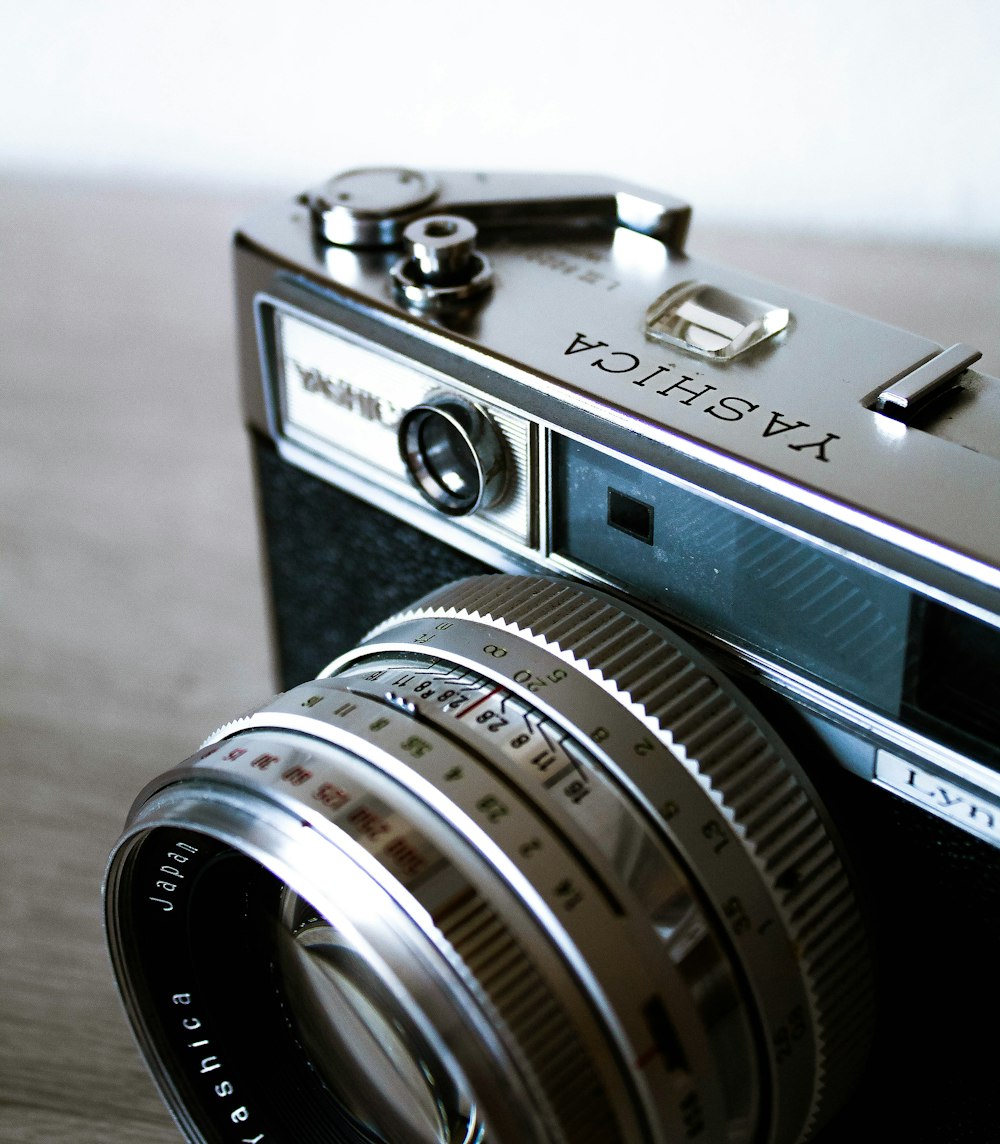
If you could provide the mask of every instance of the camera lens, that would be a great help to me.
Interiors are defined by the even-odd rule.
[[[244,1138],[342,1141],[346,1144],[471,1144],[484,1140],[483,1127],[468,1085],[405,1001],[388,987],[389,973],[378,973],[379,953],[345,922],[333,923],[265,866],[234,845],[219,843],[230,817],[204,804],[205,829],[153,828],[132,842],[116,888],[118,911],[110,923],[114,947],[130,966],[122,991],[163,1094],[190,1140],[224,1140],[236,1125]],[[282,849],[276,835],[268,843]]]
[[[435,1050],[410,1019],[407,1010],[388,991],[365,955],[344,932],[314,911],[302,898],[286,888],[278,955],[284,989],[296,1033],[313,1066],[355,1121],[381,1141],[407,1140],[417,1144],[471,1143],[481,1138],[474,1105],[467,1100]]]
[[[399,430],[400,454],[414,483],[425,499],[441,512],[451,516],[468,515],[499,500],[503,493],[506,480],[505,451],[499,433],[487,414],[472,404],[450,394],[442,394],[408,411],[402,419]]]
[[[191,1141],[296,1139],[391,1144],[604,1144],[696,1138],[706,1142],[792,1144],[822,1125],[856,1078],[869,1036],[870,984],[866,942],[848,879],[809,784],[772,731],[724,678],[674,635],[638,612],[586,587],[534,577],[485,576],[447,586],[385,623],[324,673],[221,731],[180,768],[155,781],[138,800],[109,868],[106,892],[109,944],[127,1009],[163,1094]]]

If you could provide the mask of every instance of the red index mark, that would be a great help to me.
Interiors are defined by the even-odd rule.
[[[634,1063],[634,1067],[638,1071],[645,1069],[648,1064],[659,1055],[660,1050],[658,1046],[652,1045],[637,1057]]]
[[[484,696],[467,707],[455,717],[459,720],[482,704],[486,702],[504,688],[498,686]]]

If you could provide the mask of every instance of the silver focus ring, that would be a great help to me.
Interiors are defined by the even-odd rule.
[[[528,1055],[530,1067],[565,1139],[577,1144],[603,1144],[615,1138],[616,1120],[603,1086],[565,1011],[556,1001],[528,955],[493,909],[477,894],[472,892],[434,917],[435,925],[483,990],[516,1043]]]
[[[368,639],[377,639],[402,621],[431,616],[465,618],[511,632],[557,652],[638,715],[707,790],[733,827],[783,920],[810,1003],[816,1058],[815,1081],[802,1138],[838,1106],[857,1071],[870,1022],[870,985],[866,962],[866,942],[854,898],[825,824],[816,810],[797,768],[785,758],[776,742],[763,733],[735,692],[667,631],[621,604],[565,582],[531,577],[482,576],[448,586],[422,599],[417,607],[382,624]]]

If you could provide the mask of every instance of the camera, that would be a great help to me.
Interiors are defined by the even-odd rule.
[[[599,177],[439,172],[377,167],[348,171],[248,222],[234,238],[243,405],[252,445],[280,695],[229,724],[138,796],[110,862],[105,888],[109,948],[127,1012],[160,1091],[188,1140],[251,1144],[283,1140],[381,1144],[783,1144],[895,1138],[943,1144],[994,1139],[1000,892],[1000,382],[974,370],[975,349],[938,344],[685,253],[690,207],[673,197]]]

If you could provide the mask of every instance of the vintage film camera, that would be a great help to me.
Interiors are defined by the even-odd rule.
[[[167,1103],[190,1140],[501,1144],[788,1144],[799,1139],[981,1141],[995,1138],[1000,776],[1000,384],[969,369],[978,352],[935,343],[684,254],[690,208],[671,197],[593,177],[436,174],[395,168],[350,171],[249,223],[235,238],[244,404],[253,444],[277,658],[286,694],[225,728],[140,796],[108,869],[108,938],[128,1013]]]

